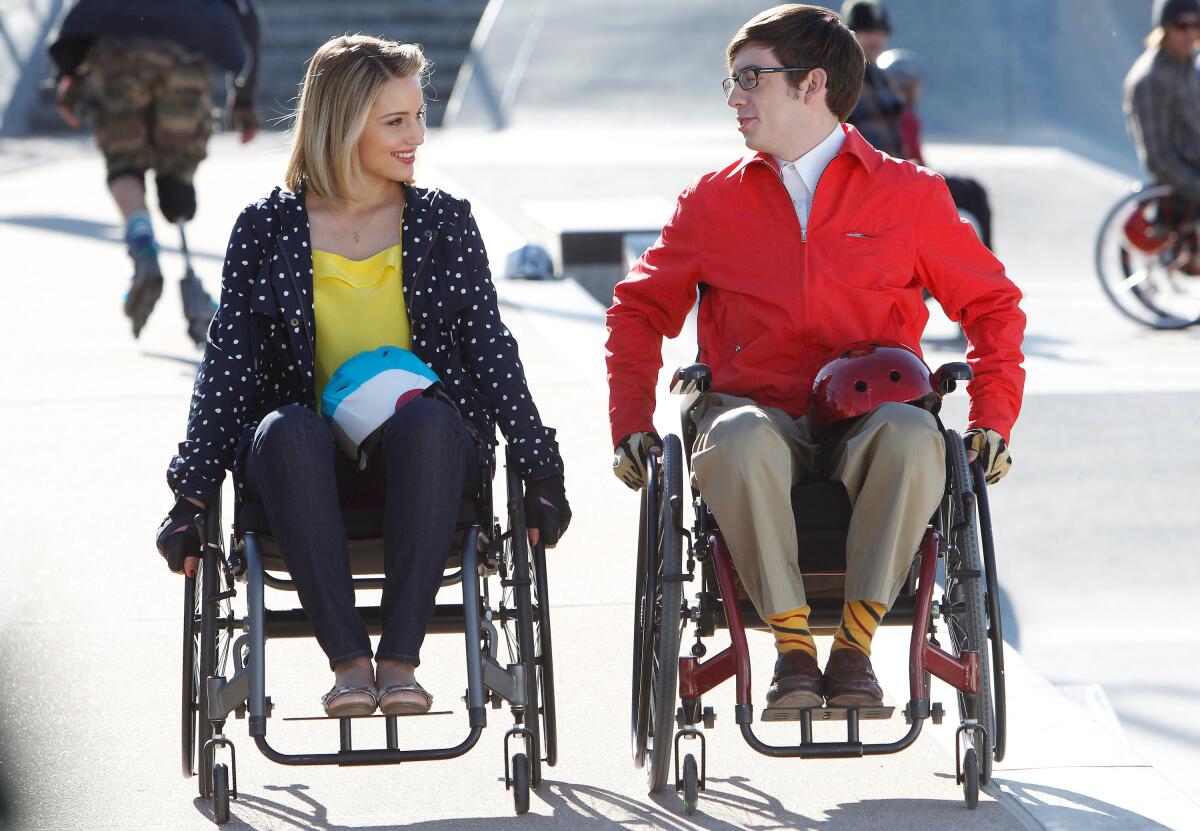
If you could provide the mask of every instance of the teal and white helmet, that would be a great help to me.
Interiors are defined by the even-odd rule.
[[[339,447],[363,469],[366,465],[368,452],[378,443],[384,423],[401,407],[441,382],[432,369],[408,350],[393,346],[385,346],[372,351],[362,352],[347,360],[336,370],[326,386],[321,399],[321,414],[332,427]]]

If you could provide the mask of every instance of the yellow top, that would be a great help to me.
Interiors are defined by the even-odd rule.
[[[324,389],[335,371],[347,360],[362,352],[385,346],[411,347],[410,323],[403,296],[402,245],[398,244],[363,260],[354,260],[329,252],[313,249],[314,291],[314,310],[317,334],[315,348],[316,382],[315,391],[319,410]]]

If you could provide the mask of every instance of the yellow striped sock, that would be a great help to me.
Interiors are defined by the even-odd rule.
[[[873,601],[847,600],[844,604],[841,624],[835,636],[833,649],[848,648],[856,649],[869,656],[871,652],[871,642],[886,610],[886,606]]]
[[[798,650],[803,650],[816,660],[816,646],[808,626],[808,620],[811,610],[810,606],[805,605],[791,611],[769,616],[765,619],[774,634],[777,649],[780,654],[785,654]]]

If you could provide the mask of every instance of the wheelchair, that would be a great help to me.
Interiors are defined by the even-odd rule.
[[[543,765],[554,766],[558,758],[552,646],[544,545],[528,546],[522,487],[510,449],[505,453],[507,488],[507,531],[492,512],[491,471],[486,469],[481,505],[465,499],[442,586],[461,585],[462,603],[436,605],[427,634],[461,633],[465,636],[467,734],[455,745],[423,749],[401,748],[397,716],[319,718],[339,721],[339,743],[336,752],[282,753],[269,744],[266,729],[274,707],[265,687],[266,644],[269,639],[311,637],[311,627],[303,609],[266,609],[263,589],[295,590],[278,549],[271,537],[261,505],[238,501],[227,555],[222,545],[220,499],[213,500],[205,518],[201,562],[193,578],[185,578],[182,656],[182,773],[185,778],[198,774],[200,798],[210,801],[218,825],[229,819],[229,801],[238,797],[235,747],[224,731],[228,715],[248,719],[248,733],[264,756],[283,765],[380,765],[450,759],[466,754],[478,741],[487,722],[485,705],[498,709],[508,701],[515,724],[504,736],[505,788],[512,791],[516,814],[527,813],[531,789],[540,786]],[[382,511],[345,511],[355,591],[383,588]],[[385,719],[386,747],[356,748],[351,734],[357,718]],[[371,635],[380,634],[378,608],[358,606]],[[233,611],[239,583],[244,585],[246,610],[243,617]],[[500,662],[502,636],[508,662]]]
[[[1103,220],[1095,245],[1095,264],[1103,292],[1122,315],[1143,325],[1156,329],[1182,329],[1200,322],[1200,206],[1174,196],[1169,185],[1135,184],[1130,193],[1117,202]]]
[[[948,487],[927,529],[900,594],[882,624],[910,626],[909,699],[902,712],[909,728],[901,738],[888,743],[864,743],[860,738],[860,720],[892,718],[894,707],[856,708],[764,709],[762,720],[800,722],[800,744],[786,746],[767,744],[755,734],[746,627],[769,630],[738,586],[732,562],[711,512],[694,487],[691,494],[695,520],[690,530],[683,525],[683,476],[697,430],[685,412],[683,436],[666,435],[661,452],[652,453],[641,503],[633,647],[631,735],[634,765],[647,768],[649,790],[655,794],[665,787],[674,757],[674,783],[688,815],[696,811],[699,792],[705,789],[707,764],[704,730],[715,727],[716,712],[703,704],[703,695],[731,677],[736,681],[735,719],[747,744],[770,757],[847,758],[896,753],[915,743],[927,718],[940,725],[945,710],[931,699],[931,675],[956,688],[960,721],[956,736],[956,778],[968,807],[977,807],[979,787],[989,781],[993,764],[1005,755],[1006,717],[1002,628],[989,506],[982,464],[968,465],[962,437],[944,428]],[[800,546],[800,563],[812,609],[808,624],[815,634],[831,634],[838,626],[844,597],[845,545],[851,510],[845,487],[838,481],[815,481],[794,485],[792,499]],[[709,367],[697,363],[675,371],[670,390],[677,394],[703,394],[712,382]],[[943,397],[972,376],[967,364],[953,362],[933,373],[934,388]],[[845,722],[845,741],[813,741],[813,722]],[[729,630],[730,646],[706,660],[704,640],[722,626]],[[694,625],[695,642],[688,656],[680,656],[681,639],[687,625]],[[936,625],[940,619],[948,636],[948,651],[938,642]],[[693,600],[684,597],[685,583],[699,589]],[[939,600],[933,599],[937,581],[944,586]]]

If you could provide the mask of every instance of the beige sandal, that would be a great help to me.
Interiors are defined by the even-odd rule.
[[[378,695],[373,685],[336,685],[322,697],[321,701],[327,716],[334,717],[368,716],[374,713],[378,703]]]
[[[433,698],[416,680],[408,683],[391,685],[379,691],[378,696],[379,710],[386,715],[417,715],[427,713],[431,709]]]

